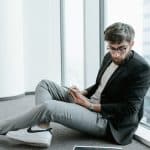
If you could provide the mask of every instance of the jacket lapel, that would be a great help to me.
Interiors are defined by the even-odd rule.
[[[108,81],[104,89],[108,88],[111,84],[111,83],[114,79],[119,77],[119,76],[121,72],[123,76],[124,75],[127,73],[126,63],[127,64],[130,59],[131,59],[134,54],[134,51],[130,51],[129,55],[128,56],[123,63],[123,64],[120,65],[117,69],[112,75]]]
[[[109,88],[110,85],[111,87],[111,82],[117,78],[119,78],[119,75],[122,73],[124,73],[125,75],[126,71],[126,67],[123,65],[122,65],[118,67],[112,75],[106,84],[105,88],[104,89],[104,90],[108,88]]]

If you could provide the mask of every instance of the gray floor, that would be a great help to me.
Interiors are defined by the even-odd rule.
[[[130,144],[126,146],[120,146],[110,143],[105,140],[94,138],[90,136],[84,135],[78,132],[67,128],[61,125],[54,123],[52,123],[53,131],[53,138],[51,146],[48,149],[35,147],[23,145],[24,144],[19,143],[16,141],[11,140],[4,136],[0,136],[0,150],[41,150],[39,149],[46,150],[72,150],[75,144],[76,145],[85,145],[104,146],[116,146],[121,147],[125,150],[149,150],[150,148],[149,148],[135,140],[133,140],[132,144]],[[34,105],[34,96],[32,95],[15,100],[5,101],[0,101],[0,118],[1,120],[5,118],[11,117],[25,112],[26,111],[30,110]]]

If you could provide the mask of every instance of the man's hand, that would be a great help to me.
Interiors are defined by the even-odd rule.
[[[78,92],[81,92],[79,88],[76,86],[74,85],[70,87],[70,90],[74,90]]]
[[[89,109],[91,104],[93,105],[93,111],[97,112],[101,112],[101,104],[95,104],[90,103],[86,97],[85,96],[87,95],[87,91],[86,90],[82,91],[81,91],[75,86],[73,86],[69,88],[69,94],[73,97],[74,103],[75,103],[84,107],[88,108]]]
[[[86,97],[82,95],[81,91],[76,87],[74,86],[72,87],[71,87],[69,92],[73,98],[74,99],[74,103],[78,104],[82,106],[87,107],[91,104],[90,103]]]
[[[74,90],[80,93],[85,96],[88,94],[86,90],[82,90],[82,92],[76,85],[75,87],[74,85],[70,87],[70,90]]]

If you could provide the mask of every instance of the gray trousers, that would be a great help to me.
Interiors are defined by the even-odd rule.
[[[103,118],[102,117],[100,113],[94,112],[87,109],[77,104],[73,103],[72,98],[68,92],[68,90],[62,87],[51,81],[47,80],[43,80],[37,85],[35,93],[35,100],[36,106],[34,107],[28,112],[20,116],[0,122],[0,134],[4,134],[8,132],[8,131],[12,131],[24,128],[42,123],[56,122],[61,124],[67,127],[89,134],[96,136],[101,137],[105,136],[106,132],[107,120]]]

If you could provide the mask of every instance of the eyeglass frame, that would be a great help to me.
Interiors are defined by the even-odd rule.
[[[107,47],[107,50],[111,51],[113,53],[118,52],[120,54],[124,54],[127,49],[129,45],[123,45],[117,48],[111,47]]]

